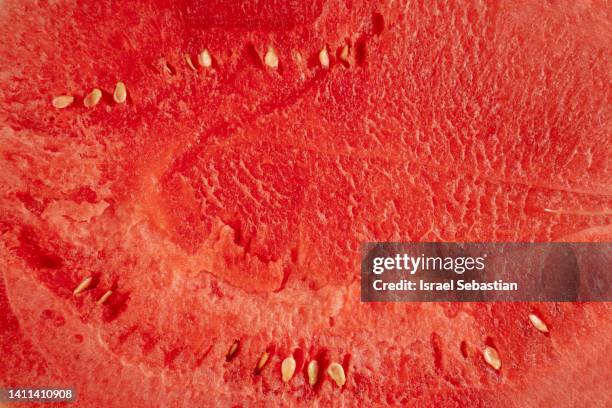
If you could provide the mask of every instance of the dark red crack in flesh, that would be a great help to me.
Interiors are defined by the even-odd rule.
[[[411,304],[371,305],[359,303],[358,245],[367,241],[601,241],[610,240],[610,61],[609,6],[604,2],[499,2],[464,4],[301,2],[283,6],[278,2],[248,2],[241,6],[220,2],[120,5],[103,2],[53,5],[4,4],[2,8],[0,165],[0,217],[2,277],[0,296],[3,359],[0,365],[0,384],[75,384],[83,399],[78,406],[200,406],[214,398],[221,406],[250,405],[269,397],[281,404],[412,404],[416,406],[522,406],[544,404],[605,406],[609,376],[609,304]],[[280,363],[286,355],[298,353],[304,361],[290,384],[280,382]],[[183,62],[186,52],[195,61],[203,46],[211,50],[214,68],[191,71]],[[341,391],[322,372],[332,360],[344,365],[348,382]],[[484,346],[496,347],[502,358],[502,370],[494,371],[481,359]],[[314,388],[307,385],[306,364],[314,358],[322,362],[321,379]],[[82,108],[82,99],[95,85],[104,91],[103,101],[93,109]],[[119,79],[127,84],[129,99],[123,107],[113,104],[111,92]],[[52,96],[73,93],[77,103],[62,111],[51,108]],[[262,61],[269,44],[279,53],[279,69],[270,71]],[[548,323],[550,335],[537,332],[526,318],[534,311]],[[85,276],[93,276],[92,286],[79,297],[70,295]],[[254,367],[264,350],[274,350],[268,364],[255,376]],[[317,55],[324,45],[330,51],[331,67],[321,69]],[[232,360],[225,362],[227,349],[238,338],[241,346]],[[343,45],[351,46],[348,64],[338,60]],[[111,288],[114,293],[102,307],[95,302]]]

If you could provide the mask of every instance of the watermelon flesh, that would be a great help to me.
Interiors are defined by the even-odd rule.
[[[610,6],[605,2],[536,1],[476,2],[295,2],[161,1],[135,5],[102,1],[31,4],[8,0],[1,4],[0,157],[0,311],[0,386],[74,386],[79,407],[304,406],[611,406],[611,324],[609,303],[556,304],[498,303],[365,304],[359,301],[359,244],[370,241],[609,241],[612,236],[612,173],[610,167]],[[347,381],[341,388],[325,371],[333,361],[342,365]],[[297,371],[287,383],[281,380],[281,363],[293,355]],[[482,357],[486,347],[497,349],[502,365],[497,371]],[[122,105],[112,101],[116,82],[125,82],[129,98]],[[75,102],[63,110],[52,107],[53,96],[74,94]],[[83,107],[83,99],[96,86],[104,93],[94,108]],[[321,369],[314,385],[309,384],[307,364],[314,359]],[[550,331],[537,331],[527,315],[539,315]],[[278,57],[278,67],[268,67],[265,56],[271,46]],[[197,64],[202,49],[210,50],[212,67]],[[73,290],[87,277],[93,278],[86,290],[75,296]],[[264,366],[255,370],[264,352],[270,355]],[[103,304],[96,303],[109,289],[113,292]],[[320,63],[325,48],[330,66]]]

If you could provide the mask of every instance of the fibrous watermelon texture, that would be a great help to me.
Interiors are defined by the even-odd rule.
[[[1,386],[74,386],[79,407],[382,406],[448,407],[611,406],[610,304],[472,304],[454,303],[366,304],[359,301],[359,244],[368,241],[604,241],[612,238],[611,103],[611,6],[607,1],[265,1],[35,2],[4,0],[0,5],[0,232]]]

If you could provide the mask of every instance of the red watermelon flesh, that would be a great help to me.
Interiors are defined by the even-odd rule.
[[[407,2],[265,1],[218,1],[127,4],[102,1],[35,3],[7,1],[1,4],[0,132],[1,330],[0,386],[73,386],[79,407],[304,406],[610,406],[610,304],[498,304],[458,303],[364,304],[359,301],[359,244],[368,241],[608,241],[612,235],[612,174],[610,166],[611,7],[604,1]],[[347,381],[341,388],[324,372],[333,361],[342,365]],[[298,369],[289,382],[281,380],[281,361],[294,355]],[[485,347],[497,349],[502,365],[497,371],[482,358]],[[112,93],[118,80],[127,84],[127,102],[115,104]],[[94,108],[83,107],[83,99],[96,86],[104,93]],[[52,107],[52,97],[74,94],[75,102],[63,110]],[[317,360],[321,369],[315,385],[308,384],[307,364]],[[537,331],[527,317],[533,312],[542,318],[550,332]],[[212,67],[199,67],[197,56],[204,49],[211,51]],[[264,57],[271,46],[278,56],[278,68],[267,67]],[[92,284],[78,296],[72,292],[88,276]],[[270,356],[262,370],[254,370],[264,351]],[[320,50],[328,50],[329,67],[321,66]],[[95,302],[110,289],[113,293],[101,306]],[[237,340],[238,348],[229,359],[228,350]]]

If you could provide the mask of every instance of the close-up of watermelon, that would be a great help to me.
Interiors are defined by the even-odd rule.
[[[385,407],[612,407],[612,319],[610,302],[364,302],[360,290],[361,245],[370,242],[539,242],[606,243],[612,239],[612,3],[606,0],[415,1],[411,0],[290,0],[69,1],[0,0],[0,387],[2,391],[38,388],[72,390],[71,401],[18,398],[0,400],[2,407]]]

